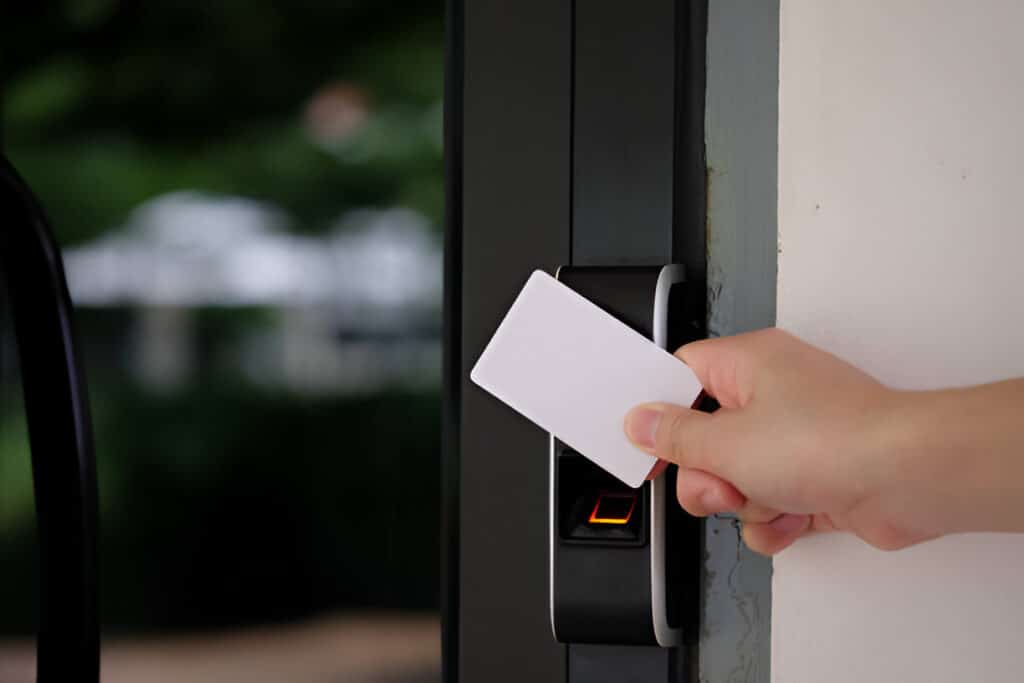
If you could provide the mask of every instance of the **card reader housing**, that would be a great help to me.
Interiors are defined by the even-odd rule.
[[[551,624],[555,639],[561,642],[677,646],[687,637],[697,637],[702,521],[688,515],[675,500],[676,466],[669,467],[665,474],[633,490],[555,438],[550,438],[550,551],[549,556]],[[704,287],[689,286],[682,265],[643,267],[561,267],[558,279],[668,351],[697,338],[702,325],[695,312],[703,310]]]

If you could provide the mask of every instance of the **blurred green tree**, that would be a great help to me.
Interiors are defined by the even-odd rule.
[[[439,227],[442,210],[442,2],[307,0],[284,2],[225,0],[58,0],[5,5],[0,30],[0,134],[5,152],[39,194],[64,246],[90,241],[122,225],[129,212],[146,200],[178,189],[241,196],[272,203],[292,216],[291,230],[323,232],[350,208],[404,206],[421,212]],[[79,318],[86,344],[103,500],[104,620],[116,628],[190,628],[299,617],[313,612],[355,606],[429,608],[436,606],[438,530],[436,520],[438,471],[438,391],[391,388],[366,396],[304,396],[248,385],[236,377],[204,376],[178,391],[155,395],[133,381],[123,366],[130,351],[123,339],[132,335],[132,309],[84,310]],[[0,403],[0,556],[5,557],[5,576],[0,585],[0,632],[29,632],[37,598],[31,589],[36,573],[26,437],[17,400]],[[212,334],[223,345],[271,315],[234,308],[216,312]],[[392,415],[402,415],[403,428],[380,440]],[[20,389],[0,372],[5,399]]]
[[[61,2],[17,3],[5,8],[0,33],[3,97],[2,127],[5,151],[44,199],[64,245],[88,240],[119,224],[131,208],[158,194],[190,188],[273,201],[295,217],[295,230],[322,231],[343,209],[360,206],[403,205],[423,212],[438,225],[442,208],[441,174],[442,12],[441,2],[330,2],[302,0],[287,3],[183,0],[65,0]],[[349,108],[365,109],[365,116],[332,140],[316,130],[314,102],[332,94],[349,93]],[[353,118],[340,100],[336,116]]]

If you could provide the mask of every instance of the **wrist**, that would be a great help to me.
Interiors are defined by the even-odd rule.
[[[955,450],[956,435],[951,433],[950,420],[940,417],[946,411],[945,401],[936,392],[896,390],[885,388],[872,413],[867,442],[864,446],[869,475],[864,497],[874,517],[907,538],[924,539],[964,530],[964,504],[958,499],[956,478],[951,455]]]
[[[933,391],[891,391],[882,452],[892,479],[887,485],[893,509],[916,525],[935,535],[958,532],[1021,530],[1021,506],[1024,501],[1022,459],[997,438],[1013,428],[999,409],[999,398],[990,386]]]
[[[899,491],[919,485],[931,476],[927,460],[923,454],[928,451],[927,441],[930,437],[921,417],[921,402],[925,392],[906,391],[884,388],[883,393],[872,414],[866,449],[872,475],[873,492],[877,494],[892,490],[894,495]]]

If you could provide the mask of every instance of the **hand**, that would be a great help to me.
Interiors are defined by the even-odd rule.
[[[626,433],[637,447],[679,466],[677,493],[680,504],[694,516],[733,512],[742,520],[745,543],[757,552],[773,555],[810,531],[848,530],[878,548],[896,549],[937,536],[946,531],[930,511],[942,501],[929,501],[926,492],[918,497],[926,503],[914,506],[915,489],[922,486],[914,457],[902,458],[901,437],[906,393],[890,390],[857,368],[782,331],[771,329],[733,337],[701,341],[684,346],[675,354],[694,370],[707,392],[718,400],[722,409],[710,414],[659,403],[636,407],[626,416]]]

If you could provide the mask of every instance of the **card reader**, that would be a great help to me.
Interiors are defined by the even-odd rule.
[[[679,646],[686,636],[696,637],[702,523],[684,512],[675,499],[676,467],[635,489],[626,485],[553,436],[550,440],[550,567],[550,609],[553,634],[559,642]],[[670,350],[696,338],[701,325],[695,318],[705,290],[687,287],[683,266],[673,265],[658,267],[561,267],[557,276],[559,280],[663,348]]]

